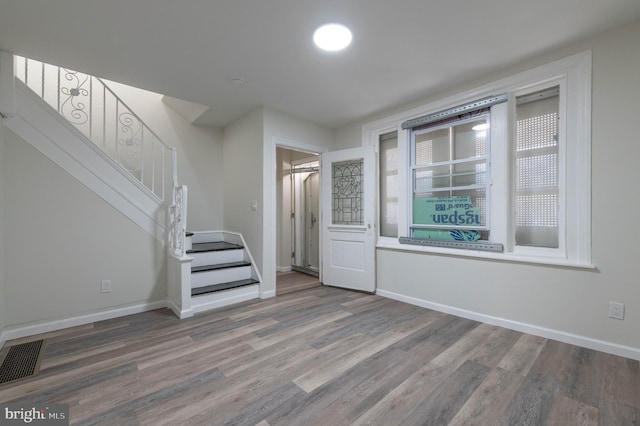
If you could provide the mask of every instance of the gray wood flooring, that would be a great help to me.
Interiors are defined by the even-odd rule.
[[[278,296],[269,300],[247,302],[180,321],[163,309],[54,332],[21,340],[45,338],[48,344],[38,377],[0,387],[0,402],[43,403],[69,403],[72,425],[323,425],[635,425],[640,424],[640,362],[468,320],[371,295],[322,286],[314,279],[292,273],[279,275]]]

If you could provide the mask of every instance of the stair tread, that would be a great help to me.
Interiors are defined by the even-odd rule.
[[[189,237],[194,235],[194,233],[192,232],[186,231],[185,234],[186,237]]]
[[[209,271],[231,268],[251,266],[251,263],[246,261],[240,261],[236,262],[223,263],[210,265],[195,266],[191,268],[191,272],[193,273]]]
[[[192,249],[187,251],[187,253],[195,253],[202,252],[219,251],[230,250],[243,249],[243,246],[227,242],[222,241],[222,242],[192,243]]]
[[[191,295],[194,296],[235,288],[250,285],[259,283],[259,281],[252,279],[245,279],[241,280],[229,282],[206,286],[194,288],[191,291]]]

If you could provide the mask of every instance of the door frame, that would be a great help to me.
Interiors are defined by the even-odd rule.
[[[276,274],[277,258],[276,254],[277,246],[277,216],[276,184],[277,161],[276,154],[277,148],[281,148],[311,153],[318,155],[331,150],[327,147],[313,145],[277,136],[273,136],[270,143],[265,143],[263,153],[263,248],[262,283],[260,287],[260,298],[265,299],[276,295]],[[320,189],[319,200],[322,204],[322,193]],[[319,246],[321,251],[322,243],[322,237],[320,237]],[[323,258],[320,254],[320,264]]]

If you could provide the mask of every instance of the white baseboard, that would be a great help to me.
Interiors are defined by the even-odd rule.
[[[277,272],[291,272],[292,270],[291,266],[277,266],[276,269]]]
[[[260,298],[262,299],[266,299],[277,296],[276,295],[276,290],[271,290],[267,291],[261,291],[260,294]]]
[[[167,303],[165,299],[157,301],[127,305],[115,308],[102,310],[87,314],[59,319],[50,321],[41,321],[24,325],[10,326],[6,328],[2,334],[2,342],[15,339],[77,326],[99,321],[115,318],[167,307]]]
[[[175,302],[171,301],[167,301],[167,308],[169,308],[180,320],[192,317],[194,313],[192,309],[187,309],[181,310]]]
[[[378,289],[375,294],[385,297],[429,309],[493,325],[562,342],[632,359],[640,361],[640,348],[636,348],[565,332],[502,318],[491,316],[428,301],[383,290]]]

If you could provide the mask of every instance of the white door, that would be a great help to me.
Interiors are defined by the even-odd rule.
[[[375,223],[374,219],[375,209],[375,157],[373,147],[359,147],[350,149],[325,153],[321,155],[322,231],[322,282],[327,285],[370,292],[375,292]]]

